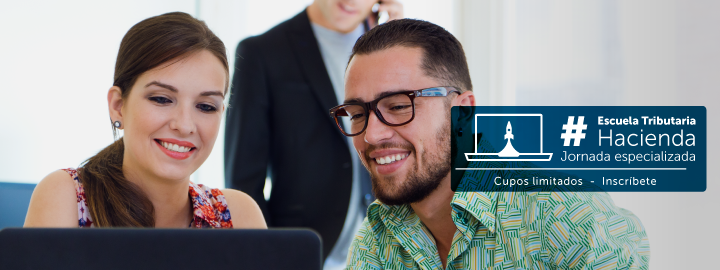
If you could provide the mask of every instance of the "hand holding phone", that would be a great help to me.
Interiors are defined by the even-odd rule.
[[[383,0],[379,2],[372,7],[372,12],[368,19],[369,26],[372,28],[378,25],[394,19],[400,19],[404,17],[403,12],[403,4],[396,0]]]

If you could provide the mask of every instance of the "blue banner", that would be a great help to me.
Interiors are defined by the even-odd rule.
[[[704,106],[574,106],[560,107],[538,106],[481,106],[475,107],[453,107],[451,115],[452,131],[452,172],[453,188],[478,191],[522,191],[543,190],[568,191],[699,192],[706,191],[707,168],[707,112]]]

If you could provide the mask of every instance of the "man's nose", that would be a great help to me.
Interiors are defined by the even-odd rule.
[[[367,121],[368,121],[364,136],[365,140],[368,144],[375,145],[379,144],[383,141],[391,138],[394,134],[394,130],[389,126],[383,123],[377,116],[374,112],[371,112]]]

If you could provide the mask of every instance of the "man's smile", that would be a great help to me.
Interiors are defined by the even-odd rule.
[[[374,159],[378,164],[382,165],[394,163],[394,162],[399,161],[407,157],[409,154],[397,154],[393,155],[388,155],[383,157],[379,157]]]
[[[373,164],[377,173],[383,175],[394,173],[396,171],[402,166],[410,155],[411,151],[403,149],[382,149],[380,150],[372,150],[367,157],[369,162]]]

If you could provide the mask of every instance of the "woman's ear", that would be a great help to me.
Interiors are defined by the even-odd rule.
[[[117,86],[112,86],[108,91],[107,99],[108,101],[109,112],[110,118],[113,123],[119,120],[120,124],[119,130],[120,128],[121,130],[124,126],[123,118],[122,109],[124,102],[122,98],[122,90]]]

